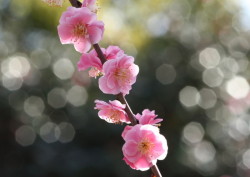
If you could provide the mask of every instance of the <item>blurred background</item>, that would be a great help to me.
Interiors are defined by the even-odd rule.
[[[135,62],[140,66],[140,72],[131,92],[127,98],[135,114],[146,108],[153,110],[164,120],[161,127],[161,133],[168,139],[169,153],[166,159],[157,163],[164,177],[250,177],[250,112],[249,60],[250,38],[250,0],[124,0],[99,0],[100,9],[97,17],[105,22],[105,31],[104,38],[100,44],[103,48],[109,45],[118,45],[128,54],[136,58]],[[121,133],[124,126],[109,124],[98,118],[97,112],[94,108],[94,99],[113,100],[115,96],[102,94],[98,88],[98,80],[88,78],[88,72],[77,72],[76,65],[80,56],[71,45],[61,45],[57,33],[57,26],[61,14],[70,4],[66,0],[62,7],[49,7],[40,0],[0,0],[0,114],[0,177],[83,177],[87,176],[110,177],[135,177],[150,176],[150,171],[143,172],[133,170],[123,162]]]

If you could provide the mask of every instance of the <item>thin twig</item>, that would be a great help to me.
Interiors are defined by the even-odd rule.
[[[120,93],[116,95],[117,98],[121,103],[126,104],[126,108],[125,109],[126,113],[127,113],[132,125],[136,125],[137,123],[137,121],[134,114],[133,113],[127,101],[122,93]],[[100,48],[99,44],[93,44],[93,46],[98,55],[98,56],[101,60],[102,64],[103,64],[107,61],[104,54],[103,53]],[[151,170],[153,173],[155,177],[162,177],[162,176],[156,164],[151,167]],[[72,6],[78,8],[82,6],[82,3],[77,0],[69,0]]]
[[[151,171],[154,173],[156,177],[162,177],[162,176],[159,170],[157,165],[155,165],[151,167]]]
[[[126,105],[125,110],[129,118],[132,125],[136,125],[137,123],[137,121],[134,114],[133,113],[128,103],[127,102],[127,101],[122,93],[120,93],[116,95],[117,99],[122,103]]]

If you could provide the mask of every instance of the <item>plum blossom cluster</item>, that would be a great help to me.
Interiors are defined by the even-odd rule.
[[[106,49],[101,49],[107,61],[103,65],[98,55],[94,49],[87,53],[83,53],[78,64],[78,70],[84,70],[90,68],[89,73],[89,77],[94,77],[101,76],[99,80],[99,87],[103,93],[117,95],[115,94],[123,93],[124,95],[128,94],[136,80],[136,76],[137,76],[139,72],[139,68],[134,62],[134,58],[131,56],[125,55],[123,51],[119,47],[115,46],[110,46]]]
[[[124,96],[129,94],[133,84],[136,82],[136,78],[139,72],[139,68],[134,62],[134,58],[125,54],[124,51],[117,46],[109,46],[106,48],[102,48],[96,49],[97,43],[102,39],[104,31],[104,22],[97,20],[96,11],[97,13],[98,8],[94,0],[85,0],[79,8],[73,7],[69,7],[62,15],[59,21],[58,30],[59,37],[62,44],[73,44],[76,51],[80,52],[81,56],[77,66],[79,71],[89,69],[89,77],[99,78],[98,82],[100,90],[105,94],[120,95]],[[128,103],[122,104],[118,98],[117,100],[107,102],[100,100],[95,100],[95,108],[99,111],[97,116],[109,123],[121,124],[125,123],[130,125],[125,126],[122,136],[125,142],[122,149],[124,156],[124,160],[131,168],[144,171],[156,164],[157,160],[162,160],[166,157],[168,150],[167,142],[164,136],[159,133],[159,124],[163,119],[157,117],[153,111],[146,109],[140,114],[134,115],[128,114]],[[93,45],[94,49],[90,50]]]

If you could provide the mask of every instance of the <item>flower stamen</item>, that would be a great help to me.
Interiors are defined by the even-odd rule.
[[[80,23],[79,23],[75,25],[73,29],[73,33],[76,39],[76,42],[79,38],[83,38],[81,37],[86,38],[88,37],[88,32],[86,26]]]
[[[113,121],[112,122],[117,124],[121,123],[119,115],[119,112],[117,111],[111,111],[110,116],[109,114],[109,119]]]
[[[144,155],[149,153],[154,146],[154,144],[147,139],[143,139],[140,143],[139,141],[138,147],[138,151],[142,153]]]
[[[120,68],[116,70],[114,74],[114,75],[118,81],[120,81],[125,84],[129,82],[129,77],[130,79],[129,72],[128,73],[127,69],[122,69]]]

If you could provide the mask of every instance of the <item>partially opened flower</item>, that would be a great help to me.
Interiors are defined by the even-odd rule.
[[[124,95],[128,94],[132,87],[131,86],[135,83],[136,79],[137,76],[139,72],[139,68],[138,66],[134,64],[134,58],[130,56],[124,55],[123,56],[114,60],[109,60],[104,63],[103,68],[105,75],[100,78],[99,81],[99,87],[101,91],[107,94],[114,94],[123,93]]]
[[[58,28],[59,37],[62,44],[74,44],[75,49],[79,52],[84,53],[88,51],[91,47],[92,44],[95,44],[99,42],[103,36],[104,26],[103,22],[97,20],[96,14],[90,11],[88,8],[84,7],[78,8],[72,7],[68,7],[67,11],[63,13],[60,19],[60,23],[57,28]]]
[[[41,0],[46,3],[50,6],[60,6],[61,7],[64,1],[65,0]]]
[[[82,54],[82,55],[79,62],[78,63],[78,69],[79,71],[89,69],[87,68],[91,68],[89,72],[89,76],[92,77],[96,77],[104,74],[102,68],[102,63],[97,54],[95,50],[94,49],[87,53]],[[107,49],[103,48],[101,49],[104,55],[107,60],[114,59],[121,57],[125,53],[119,47],[115,46],[109,46]]]
[[[95,100],[96,105],[95,109],[97,109],[99,110],[98,115],[100,118],[110,123],[120,123],[124,122],[126,123],[130,123],[130,121],[124,109],[125,109],[125,105],[123,104],[121,104],[121,102],[117,100],[111,101],[108,102],[110,103],[107,103],[103,101],[99,100]]]
[[[89,76],[91,77],[95,77],[99,76],[103,74],[102,68],[102,64],[101,60],[97,57],[97,54],[95,50],[91,50],[89,53],[83,53],[80,59],[80,60],[77,65],[79,71],[89,69],[87,68],[91,68],[89,72]]]
[[[123,56],[124,55],[124,51],[122,50],[117,46],[110,46],[106,49],[102,49],[103,52],[107,60],[119,58]]]
[[[143,110],[142,115],[139,114],[139,113],[135,115],[136,119],[140,122],[138,123],[143,125],[148,124],[155,125],[163,120],[164,119],[159,118],[155,118],[158,116],[156,114],[155,116],[155,111],[151,111],[147,109]]]
[[[86,7],[90,9],[92,12],[97,13],[98,7],[96,0],[84,0],[82,4],[82,7]]]
[[[138,124],[134,126],[126,126],[122,134],[123,139],[125,140],[125,144],[124,144],[122,149],[124,156],[124,161],[132,168],[138,170],[144,171],[156,164],[157,160],[162,160],[166,157],[168,150],[167,142],[164,136],[159,133],[159,129],[156,127],[149,124],[145,125]]]

